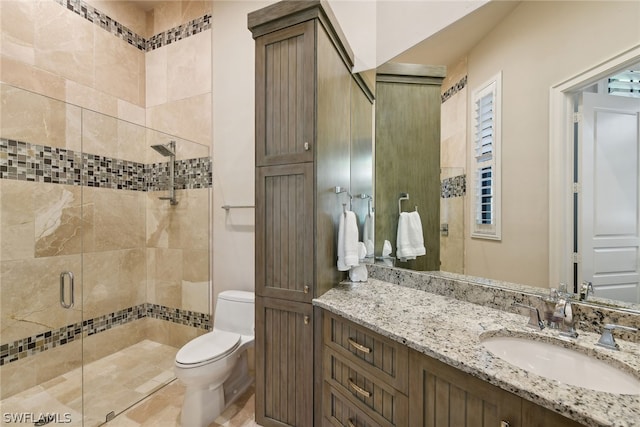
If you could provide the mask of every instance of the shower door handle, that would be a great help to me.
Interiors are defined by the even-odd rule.
[[[74,277],[73,273],[69,271],[65,271],[60,274],[60,304],[63,308],[68,309],[74,307]],[[69,279],[70,297],[70,301],[68,304],[66,300],[65,291],[66,277],[70,278]]]

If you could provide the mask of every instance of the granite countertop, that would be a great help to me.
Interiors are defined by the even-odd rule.
[[[625,364],[636,373],[640,373],[640,345],[618,340],[621,350],[617,352],[595,346],[600,334],[578,331],[580,336],[571,342],[558,339],[558,330],[545,329],[539,332],[527,327],[528,317],[374,279],[361,283],[342,283],[313,301],[315,305],[355,322],[420,352],[537,404],[555,411],[588,426],[640,426],[640,395],[621,395],[594,391],[555,382],[518,368],[489,353],[481,344],[480,337],[491,335],[526,336],[545,341],[553,341],[567,347],[575,346],[595,358],[608,360],[613,364]]]

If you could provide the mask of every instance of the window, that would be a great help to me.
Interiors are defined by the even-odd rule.
[[[472,115],[473,119],[472,142],[473,151],[472,156],[472,170],[474,182],[472,198],[472,237],[501,240],[500,213],[500,107],[501,74],[499,74],[473,92],[472,99]]]

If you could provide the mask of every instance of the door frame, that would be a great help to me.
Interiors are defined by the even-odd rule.
[[[574,96],[577,92],[622,68],[640,62],[640,44],[597,65],[555,85],[550,88],[549,129],[549,284],[573,283],[573,234],[565,231],[573,229],[574,213],[573,188],[574,134]]]

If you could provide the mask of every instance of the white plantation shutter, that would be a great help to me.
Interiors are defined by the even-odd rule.
[[[474,218],[472,226],[472,236],[493,239],[500,239],[500,203],[499,144],[500,140],[499,123],[501,75],[498,75],[479,89],[473,92],[473,148],[472,165],[475,184],[473,188],[472,218]]]

